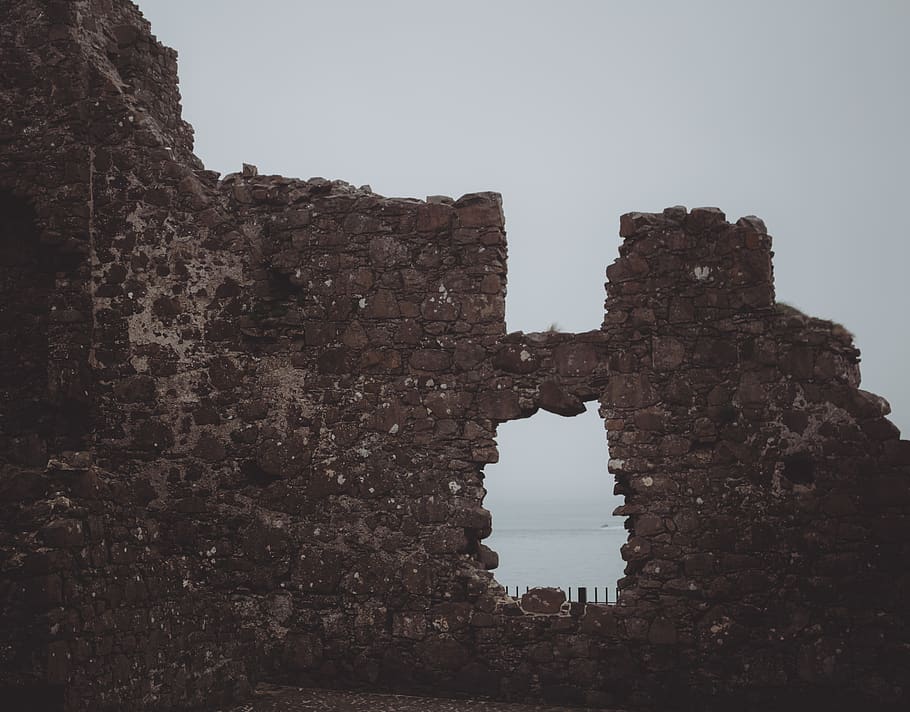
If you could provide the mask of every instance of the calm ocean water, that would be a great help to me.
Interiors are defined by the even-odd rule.
[[[499,554],[500,567],[493,572],[497,581],[510,589],[538,586],[570,587],[609,588],[611,601],[615,599],[616,581],[623,576],[624,564],[620,556],[620,547],[628,540],[623,518],[611,515],[624,498],[613,494],[614,478],[607,471],[608,454],[603,421],[593,407],[575,418],[565,418],[541,411],[533,417],[500,425],[496,432],[501,461],[484,468],[486,495],[483,506],[491,512],[493,533],[484,543]]]
[[[580,585],[589,587],[589,598],[594,598],[590,589],[608,587],[610,592],[610,600],[615,600],[616,581],[622,577],[625,564],[620,557],[620,547],[626,542],[628,534],[623,526],[624,518],[616,517],[599,518],[578,516],[548,523],[528,521],[494,527],[493,535],[483,542],[499,554],[501,566],[493,572],[497,581],[514,593],[516,585],[522,593],[526,586],[553,586],[566,590],[570,585],[574,591]]]

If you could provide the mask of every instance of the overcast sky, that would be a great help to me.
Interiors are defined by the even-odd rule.
[[[588,0],[331,1],[283,0],[138,0],[159,39],[179,51],[184,116],[196,128],[196,151],[209,168],[228,173],[249,161],[265,173],[342,179],[389,196],[459,195],[484,189],[503,193],[510,251],[507,319],[510,330],[542,330],[554,323],[567,332],[598,328],[602,320],[604,270],[617,254],[619,215],[632,210],[658,211],[669,205],[719,206],[732,221],[747,213],[762,216],[774,237],[777,296],[812,315],[837,320],[853,332],[863,353],[863,387],[890,400],[893,422],[910,432],[910,335],[908,331],[910,232],[906,215],[910,206],[910,3],[905,0],[685,0]],[[499,428],[503,463],[487,471],[494,522],[498,483],[523,481],[533,495],[556,496],[553,483],[601,502],[609,491],[601,422],[590,412],[551,436],[552,422],[543,415]],[[564,454],[546,461],[540,449]]]

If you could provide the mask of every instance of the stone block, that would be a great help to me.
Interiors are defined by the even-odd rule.
[[[678,636],[676,628],[672,621],[666,618],[660,617],[653,620],[650,625],[648,633],[648,641],[656,645],[672,645],[678,643]]]
[[[625,374],[619,373],[610,375],[607,388],[607,399],[615,408],[643,408],[653,405],[657,399],[646,374]]]
[[[504,217],[502,209],[502,197],[496,193],[479,193],[467,194],[455,201],[454,206],[459,226],[467,228],[482,228],[487,227],[502,228],[504,224]]]
[[[617,635],[618,629],[615,614],[612,608],[605,605],[593,604],[589,603],[585,608],[585,611],[581,621],[580,630],[584,633],[600,637],[611,637]]]
[[[596,370],[599,361],[597,352],[592,344],[582,342],[582,343],[567,344],[559,346],[554,349],[553,356],[557,371],[560,375],[572,377],[589,376]]]
[[[658,370],[672,370],[677,368],[684,362],[686,353],[684,344],[677,339],[672,337],[655,337],[652,338],[652,357],[653,367]]]
[[[586,407],[582,401],[552,381],[545,381],[538,386],[537,403],[542,409],[559,415],[571,417],[586,412]]]
[[[114,386],[114,393],[117,399],[124,403],[130,403],[149,402],[154,399],[156,392],[156,382],[153,377],[145,375],[138,375],[118,380]]]
[[[556,614],[560,612],[564,603],[566,603],[566,596],[565,592],[557,588],[534,588],[521,596],[520,604],[523,611],[527,613],[542,614]]]
[[[508,344],[501,347],[494,356],[492,362],[494,367],[507,373],[520,374],[527,374],[532,373],[540,367],[540,361],[531,349],[523,344]]]
[[[41,529],[41,536],[46,545],[51,547],[62,548],[82,547],[85,541],[83,522],[76,519],[55,519]]]
[[[405,612],[394,614],[392,621],[392,636],[397,637],[413,640],[421,640],[426,637],[427,631],[427,618],[425,614],[421,613]]]
[[[411,355],[409,363],[414,369],[431,372],[438,372],[447,370],[451,364],[452,360],[452,356],[449,352],[442,350],[433,350],[425,349],[416,351]]]
[[[503,390],[480,394],[477,402],[478,410],[482,417],[488,418],[502,422],[514,419],[520,416],[522,412],[517,392],[509,390]]]
[[[620,220],[619,233],[621,237],[630,237],[647,233],[653,229],[662,227],[668,224],[668,219],[663,214],[635,212],[632,212],[621,215]]]
[[[439,202],[430,202],[428,200],[427,204],[419,207],[417,214],[417,230],[424,232],[433,232],[452,228],[455,212],[450,204]]]
[[[726,224],[726,217],[723,211],[716,207],[703,207],[699,208],[693,208],[690,212],[686,222],[687,229],[693,231],[699,231],[722,226]]]

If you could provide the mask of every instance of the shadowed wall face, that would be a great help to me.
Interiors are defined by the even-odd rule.
[[[46,460],[47,440],[54,428],[54,413],[48,398],[48,330],[50,305],[49,299],[54,286],[54,275],[46,253],[40,246],[33,213],[27,204],[8,194],[0,194],[0,434],[0,459],[27,465],[43,465]]]
[[[49,458],[63,452],[83,449],[91,426],[91,390],[88,369],[88,355],[91,336],[90,299],[85,282],[87,265],[83,255],[69,253],[43,240],[34,210],[28,203],[4,191],[0,196],[0,461],[29,466],[44,466]]]

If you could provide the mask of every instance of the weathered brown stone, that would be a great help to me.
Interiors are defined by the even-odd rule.
[[[491,227],[501,228],[504,224],[504,220],[501,197],[495,193],[476,193],[463,196],[454,202],[454,206],[459,226],[472,228]]]
[[[883,461],[890,465],[901,467],[910,465],[910,441],[892,439],[884,444],[884,454]]]
[[[499,554],[483,544],[478,545],[478,558],[485,570],[494,570],[499,567]]]
[[[400,314],[399,305],[393,293],[389,290],[379,290],[377,293],[366,298],[366,306],[364,310],[364,315],[369,318],[386,319],[398,317]]]
[[[509,344],[499,349],[493,358],[493,367],[509,373],[522,374],[532,373],[540,367],[540,363],[530,348],[522,344]]]
[[[417,221],[417,229],[420,231],[436,231],[451,227],[454,216],[454,212],[451,206],[443,203],[433,202],[429,202],[418,210]]]
[[[0,689],[39,679],[60,690],[65,710],[185,708],[233,703],[257,679],[273,677],[308,686],[366,686],[621,708],[705,707],[705,691],[732,707],[819,707],[849,699],[855,708],[903,708],[910,683],[904,658],[910,455],[880,398],[859,390],[858,355],[845,329],[773,303],[771,239],[757,217],[729,224],[717,208],[623,215],[621,256],[609,268],[603,328],[585,333],[505,333],[506,246],[501,198],[491,193],[417,200],[386,198],[339,181],[261,176],[249,163],[223,180],[192,156],[192,130],[180,117],[175,54],[158,43],[131,2],[0,2],[0,447],[0,558],[4,563]],[[489,575],[499,556],[482,543],[499,516],[482,508],[487,463],[497,461],[496,426],[542,409],[571,416],[596,399],[609,432],[610,462],[631,538],[620,550],[626,564],[619,606],[566,604],[564,593],[531,592],[518,603]]]
[[[139,28],[130,24],[125,24],[112,27],[111,31],[119,47],[127,47],[136,43],[142,35]]]
[[[647,376],[639,374],[612,374],[609,379],[608,392],[609,401],[617,407],[624,408],[642,408],[652,405],[656,399]]]
[[[708,229],[715,227],[723,226],[726,222],[725,214],[719,208],[713,207],[704,207],[700,208],[693,208],[689,213],[686,223],[687,228],[693,231],[698,231]]]
[[[521,607],[526,613],[549,614],[558,613],[563,605],[566,601],[566,593],[560,589],[552,588],[535,588],[522,595],[521,600]]]
[[[169,320],[180,314],[182,310],[178,299],[164,296],[154,300],[152,307],[152,313],[161,320]]]
[[[467,370],[471,369],[480,363],[486,356],[486,351],[482,345],[466,342],[459,342],[455,349],[453,361],[456,368],[460,370]]]
[[[213,386],[218,389],[223,390],[229,390],[239,385],[241,375],[236,365],[233,360],[227,357],[217,357],[210,362],[208,369],[209,377]]]
[[[513,391],[494,391],[494,392],[482,394],[478,400],[478,409],[480,414],[484,417],[499,421],[506,421],[518,417],[521,413],[518,394]]]
[[[648,634],[648,640],[656,645],[670,645],[677,643],[677,632],[675,626],[669,619],[663,618],[658,618],[651,622]]]
[[[156,391],[156,383],[154,379],[148,376],[135,376],[129,378],[123,379],[116,383],[114,387],[114,392],[118,400],[128,403],[147,402],[154,399]]]
[[[655,337],[652,341],[652,355],[654,368],[658,370],[669,370],[677,368],[685,360],[685,346],[677,339],[670,337],[667,338]]]
[[[437,630],[442,632],[453,633],[468,626],[471,618],[472,608],[469,604],[463,603],[444,603],[433,607],[428,614],[429,623]]]
[[[592,344],[582,343],[557,346],[554,350],[554,356],[557,372],[562,375],[575,377],[591,375],[597,367],[598,359],[597,354]]]
[[[586,408],[583,402],[561,388],[554,381],[545,381],[538,387],[538,403],[541,408],[559,415],[572,416],[585,412]]]
[[[40,530],[41,537],[47,546],[58,548],[81,547],[84,542],[84,535],[82,523],[78,520],[70,519],[58,519],[50,522]]]
[[[428,298],[421,303],[420,312],[423,317],[430,321],[453,321],[457,319],[460,313],[460,306],[449,298],[435,295]]]
[[[426,636],[427,628],[427,620],[425,615],[421,613],[403,613],[394,615],[392,623],[392,636],[416,640],[421,640]]]
[[[139,424],[135,431],[133,441],[133,445],[136,449],[149,451],[160,452],[169,448],[173,445],[174,440],[172,430],[166,423],[159,420],[145,420]]]
[[[621,215],[619,233],[621,237],[630,237],[640,233],[644,233],[655,227],[659,227],[664,225],[668,222],[664,215],[638,212],[632,212]]]
[[[648,537],[665,531],[665,527],[661,517],[652,515],[642,515],[634,518],[634,531],[637,536]]]
[[[398,372],[402,367],[401,355],[397,350],[385,349],[380,351],[364,351],[361,356],[359,366],[360,370],[370,372]]]
[[[194,450],[194,454],[200,458],[212,462],[219,462],[225,459],[227,454],[224,444],[216,438],[208,434],[203,434],[198,441]]]
[[[451,362],[451,356],[448,352],[440,350],[417,350],[411,356],[409,365],[418,370],[435,372],[447,370]]]
[[[321,662],[323,649],[322,642],[318,637],[310,635],[294,635],[287,643],[286,662],[290,669],[297,670],[308,670],[314,668]]]
[[[586,606],[584,616],[581,622],[581,630],[586,633],[597,636],[614,636],[617,632],[617,627],[616,618],[612,609],[605,605],[592,605],[590,604]]]
[[[333,348],[322,351],[317,358],[317,367],[320,373],[327,374],[341,374],[346,373],[350,370],[349,357],[349,352],[343,348]],[[305,356],[301,354],[301,360],[298,364],[302,367],[306,367],[308,363]]]

